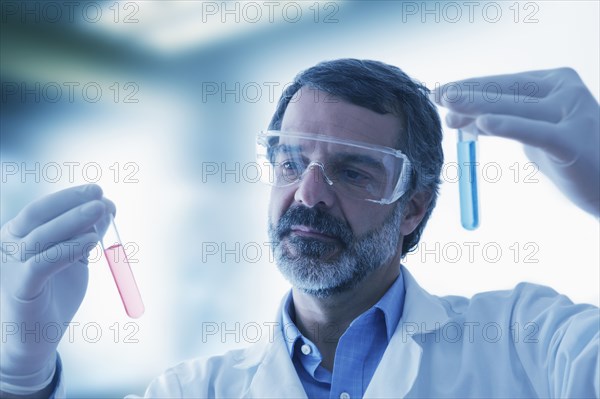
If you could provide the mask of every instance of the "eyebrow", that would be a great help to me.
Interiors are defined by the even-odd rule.
[[[334,161],[340,162],[342,161],[363,164],[370,167],[374,167],[380,170],[384,170],[385,168],[381,162],[367,155],[361,154],[355,154],[350,153],[346,154],[339,154],[334,157]]]
[[[350,162],[362,164],[371,167],[375,168],[382,171],[385,170],[383,163],[367,155],[362,154],[348,153],[341,153],[343,154],[338,154],[332,158],[332,161],[337,162]],[[283,152],[288,153],[297,152],[301,152],[302,146],[296,145],[284,144],[280,143],[270,148],[271,150],[270,157],[277,152]]]
[[[271,162],[273,161],[273,157],[278,154],[282,153],[286,153],[301,152],[302,148],[301,146],[297,145],[292,145],[279,143],[268,148],[268,157]]]
[[[302,149],[303,148],[299,145],[292,145],[280,143],[272,147],[273,151],[296,152],[301,151]]]

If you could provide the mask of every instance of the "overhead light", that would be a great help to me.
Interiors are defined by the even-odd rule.
[[[95,30],[163,52],[170,53],[181,51],[226,39],[243,35],[280,24],[321,23],[337,23],[340,1],[163,1],[120,1],[116,2],[96,3],[102,6],[102,17],[95,23],[85,23],[85,17],[81,24],[89,29]]]

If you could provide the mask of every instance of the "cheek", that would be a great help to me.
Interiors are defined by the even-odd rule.
[[[391,217],[393,209],[387,205],[384,206],[363,201],[360,202],[349,204],[343,207],[344,218],[350,226],[353,232],[357,236],[361,236],[370,231],[378,229],[384,224],[387,219]]]
[[[292,203],[293,199],[294,191],[289,188],[282,188],[272,187],[269,204],[269,213],[270,221],[273,223],[277,222],[281,216],[285,213]]]

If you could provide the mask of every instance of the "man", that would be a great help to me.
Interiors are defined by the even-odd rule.
[[[598,308],[586,305],[575,305],[549,288],[521,283],[514,290],[479,294],[471,299],[455,297],[438,298],[423,291],[399,261],[417,242],[434,206],[442,161],[440,121],[425,89],[397,68],[374,61],[349,60],[325,62],[299,74],[283,95],[268,132],[258,136],[266,178],[273,186],[269,208],[269,230],[278,267],[294,287],[283,301],[274,335],[254,346],[205,359],[193,359],[169,370],[149,385],[145,397],[461,397],[598,397]],[[451,109],[447,122],[453,127],[476,128],[483,133],[515,138],[525,144],[528,154],[578,206],[598,217],[599,128],[597,103],[573,70],[563,69],[477,79],[481,84],[491,80],[505,87],[524,81],[539,84],[536,106],[525,106],[506,99],[490,105],[451,95],[442,88],[434,98]],[[2,320],[45,323],[70,321],[85,293],[87,274],[84,253],[79,260],[63,259],[48,265],[14,258],[2,265]],[[91,228],[115,208],[96,185],[57,192],[30,205],[2,229],[2,241],[41,242],[67,240],[90,244],[100,237]],[[21,397],[63,394],[56,343],[15,342],[8,342],[2,352],[2,391]],[[513,325],[530,326],[533,333],[525,338],[510,333]],[[491,326],[496,329],[495,335],[465,333]],[[441,332],[450,327],[463,329],[451,338]]]

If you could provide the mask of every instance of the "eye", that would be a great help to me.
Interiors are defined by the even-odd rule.
[[[277,180],[278,180],[279,184],[288,184],[293,183],[299,179],[303,172],[303,166],[299,162],[292,160],[288,159],[282,161],[275,164]]]
[[[359,186],[365,186],[371,181],[371,177],[367,174],[355,169],[346,168],[339,171],[339,175],[340,179],[345,182]]]
[[[292,160],[287,160],[280,163],[280,167],[283,169],[286,174],[297,172],[301,170],[301,166],[296,162]]]

